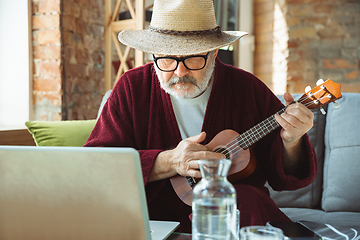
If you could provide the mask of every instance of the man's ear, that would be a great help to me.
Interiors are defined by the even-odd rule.
[[[217,50],[214,50],[214,58],[215,60],[218,54],[219,49],[215,49]]]

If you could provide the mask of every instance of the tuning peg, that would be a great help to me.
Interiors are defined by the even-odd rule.
[[[324,83],[324,80],[323,79],[319,79],[316,83],[317,87],[318,86]]]
[[[320,108],[320,112],[324,115],[326,115],[326,111],[321,107]]]
[[[340,107],[340,104],[339,103],[334,101],[333,103],[333,107],[336,108],[336,109]]]
[[[309,92],[312,88],[309,86],[308,85],[305,89],[305,93]]]

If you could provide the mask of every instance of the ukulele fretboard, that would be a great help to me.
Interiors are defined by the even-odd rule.
[[[237,138],[238,143],[241,148],[245,150],[264,137],[280,126],[278,122],[275,119],[275,114],[274,114],[245,132],[239,135]],[[284,113],[286,108],[284,108],[277,112],[277,114],[281,114]]]

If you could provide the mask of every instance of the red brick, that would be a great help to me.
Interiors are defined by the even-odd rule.
[[[82,35],[88,35],[92,32],[91,31],[89,24],[78,19],[77,18],[75,22],[76,28],[76,33]]]
[[[79,34],[77,34],[67,31],[63,31],[62,34],[63,34],[64,44],[67,45],[75,46],[78,45],[82,45],[83,41],[83,36]]]
[[[358,60],[356,60],[353,64],[353,62],[346,59],[326,59],[324,60],[323,61],[323,67],[327,69],[356,69],[358,66]]]
[[[94,51],[96,52],[93,52],[91,56],[92,58],[93,63],[97,65],[103,65],[103,59],[104,55],[99,53],[99,51]]]
[[[91,99],[92,107],[95,109],[99,109],[102,99],[102,96],[104,96],[99,94],[97,95],[94,96],[94,94]]]
[[[76,60],[72,59],[74,58],[74,51],[73,46],[66,45],[65,47],[64,45],[64,62],[67,63],[76,63]],[[72,61],[74,62],[71,62]]]
[[[88,22],[98,24],[104,24],[104,13],[102,10],[100,13],[100,9],[93,9],[93,10],[89,12],[89,18],[85,21]]]
[[[289,71],[294,70],[305,70],[305,62],[303,61],[290,61],[292,62],[288,62],[288,69]]]
[[[313,9],[311,5],[294,5],[296,6],[289,7],[290,16],[294,17],[307,16],[313,11]]]
[[[60,66],[59,62],[51,61],[47,62],[42,62],[40,66],[40,76],[45,77],[43,76],[52,77],[56,77],[61,75]]]
[[[90,18],[90,10],[86,9],[82,9],[80,13],[80,15],[79,19],[80,19],[85,22],[92,23],[91,19]]]
[[[61,89],[61,78],[56,78],[54,79],[36,79],[34,80],[33,89],[35,91],[54,91],[59,92]]]
[[[75,54],[76,62],[79,64],[83,64],[85,65],[89,63],[90,61],[89,51],[88,50],[80,49],[75,49]]]
[[[60,12],[60,0],[40,0],[38,6],[39,9],[37,10],[41,13],[56,12]]]
[[[305,27],[301,28],[291,29],[289,31],[289,36],[291,39],[306,38],[317,38],[317,34],[315,29],[312,27]]]
[[[63,14],[66,15],[72,16],[78,18],[80,17],[80,13],[81,11],[79,5],[73,2],[69,1],[64,1],[63,6]]]
[[[314,13],[319,14],[323,13],[327,15],[328,15],[333,13],[334,5],[326,4],[319,4],[314,6]]]
[[[77,0],[78,4],[83,7],[88,7],[89,5],[90,3],[91,5],[91,1],[87,0]]]
[[[359,75],[359,71],[358,70],[354,70],[354,71],[349,72],[345,74],[345,78],[348,79],[357,79],[358,75]]]
[[[288,43],[288,48],[298,48],[299,47],[299,43],[298,40],[289,40]]]
[[[55,29],[57,30],[42,30],[38,31],[37,36],[37,41],[39,45],[44,45],[49,44],[60,43],[61,37],[60,39],[61,34],[59,29]]]
[[[50,92],[52,93],[46,92],[45,93],[34,91],[34,105],[38,104],[40,102],[45,100],[45,99],[49,101],[55,106],[61,106],[61,93],[59,92]]]
[[[95,85],[93,81],[86,80],[86,82],[84,79],[83,81],[79,81],[77,86],[81,92],[85,93],[89,93],[93,92],[94,88],[95,90]],[[84,99],[80,97],[81,100],[84,101]],[[85,102],[88,103],[88,101]]]
[[[306,45],[309,45],[314,42],[314,39],[311,39],[306,38],[302,39],[298,39],[299,43],[299,45],[301,48],[305,48],[309,47]],[[315,40],[316,42],[316,39]]]
[[[60,16],[59,14],[55,14],[53,15],[47,15],[33,16],[32,19],[32,28],[35,29],[54,28],[59,28],[60,24]]]
[[[289,27],[298,26],[301,24],[301,21],[299,17],[291,17],[286,19],[287,24]]]
[[[43,98],[45,98],[50,101],[51,101],[54,106],[61,106],[61,94],[59,93],[48,93],[50,94],[46,94],[41,97],[40,100]]]
[[[348,36],[343,27],[343,26],[340,25],[336,23],[334,23],[330,25],[325,27],[326,28],[321,29],[318,31],[318,35],[322,38],[328,38],[332,39],[337,38],[347,38]]]
[[[322,25],[326,25],[329,20],[329,17],[307,17],[303,19],[303,23],[311,25],[317,24]]]
[[[87,36],[85,36],[83,40],[84,44],[83,45],[86,49],[99,50],[104,48],[104,43],[102,39],[95,38]]]
[[[75,25],[76,18],[73,16],[68,15],[64,15],[62,19],[62,25],[64,30],[69,31],[75,32],[76,30],[76,23]]]
[[[67,79],[69,77],[79,78],[83,80],[85,80],[86,76],[86,65],[78,64],[65,64],[64,69],[66,71],[66,75]]]
[[[102,67],[98,68],[90,68],[89,71],[89,76],[90,78],[95,80],[97,82],[104,81],[104,68]],[[96,88],[100,87],[102,86],[98,86]]]
[[[104,37],[104,26],[102,25],[92,25],[92,33],[94,37]]]
[[[56,45],[49,45],[45,46],[44,45],[40,46],[34,46],[33,49],[33,58],[36,59],[52,59],[57,60],[55,59],[60,59],[61,55],[61,47]]]

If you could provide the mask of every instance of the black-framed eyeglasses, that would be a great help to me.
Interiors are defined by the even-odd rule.
[[[182,62],[187,69],[192,70],[199,70],[203,69],[206,65],[207,60],[209,53],[209,52],[205,55],[194,55],[183,57],[179,57],[181,58],[167,56],[161,57],[155,57],[154,53],[153,55],[153,59],[156,65],[161,71],[168,72],[174,71],[178,68],[179,62]]]

